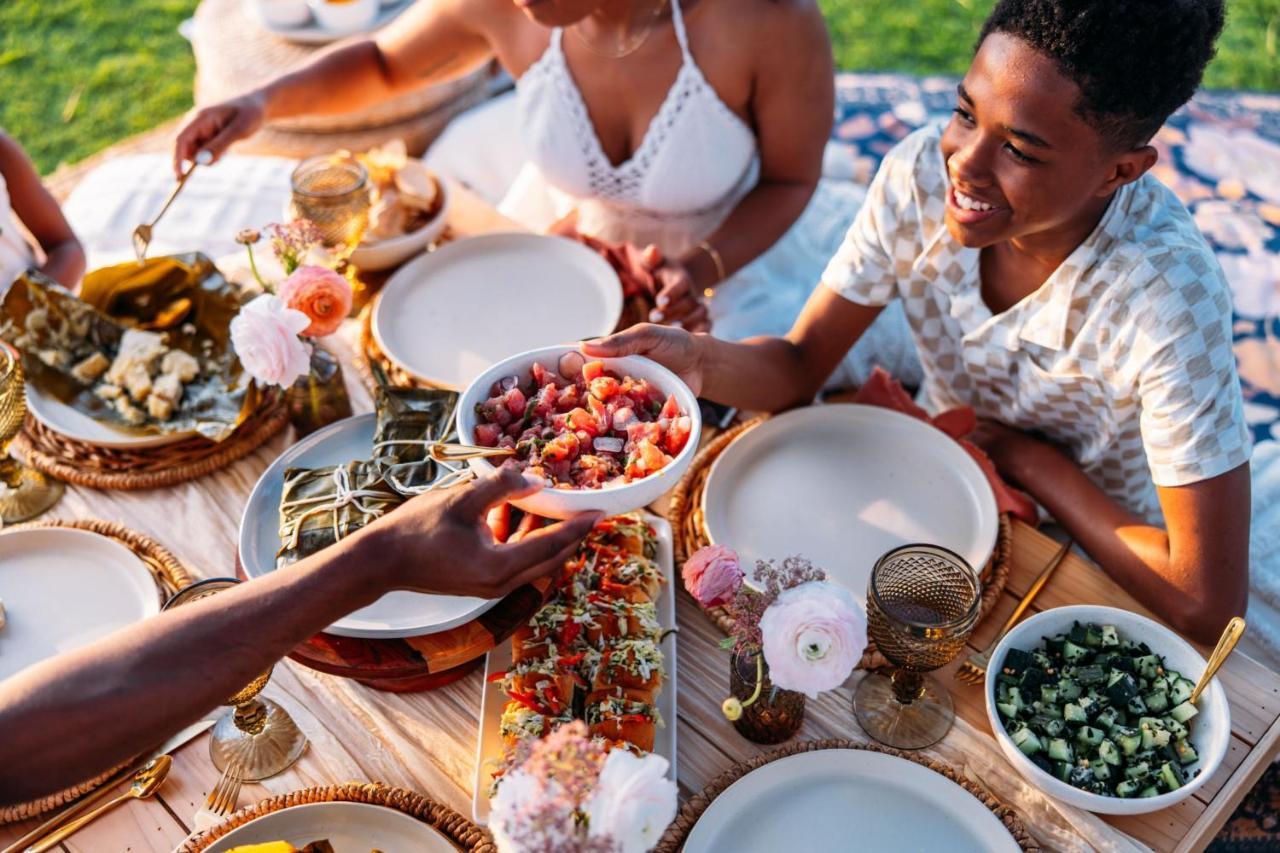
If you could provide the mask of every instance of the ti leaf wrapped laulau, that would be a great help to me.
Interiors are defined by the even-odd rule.
[[[352,461],[344,465],[312,469],[290,468],[285,471],[280,510],[280,550],[277,555],[277,567],[285,567],[340,541],[403,503],[406,498],[386,484],[380,467],[373,461]]]
[[[450,433],[459,395],[455,392],[435,389],[403,389],[382,387],[378,390],[376,400],[377,419],[372,451],[373,457],[382,467],[391,486],[409,495],[431,484],[439,474],[438,467],[430,458],[429,450],[431,443],[445,440]]]

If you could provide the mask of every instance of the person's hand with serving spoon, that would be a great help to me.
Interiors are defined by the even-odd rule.
[[[0,732],[23,732],[22,737],[0,737],[0,805],[28,801],[81,782],[151,748],[223,702],[299,644],[349,612],[368,605],[391,590],[498,598],[555,570],[600,517],[591,512],[531,533],[516,544],[497,544],[483,520],[489,508],[540,488],[512,470],[464,487],[424,494],[346,539],[289,567],[129,626],[89,646],[49,659],[0,683]]]

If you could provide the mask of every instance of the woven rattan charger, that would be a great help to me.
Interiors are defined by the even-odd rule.
[[[496,853],[497,849],[488,833],[449,807],[409,790],[372,783],[352,784],[338,786],[316,787],[269,798],[235,813],[222,823],[186,841],[174,853],[200,853],[216,841],[244,824],[270,813],[296,806],[324,802],[354,802],[391,808],[416,819],[436,829],[462,850],[471,853]]]
[[[736,781],[751,772],[769,763],[797,754],[824,750],[843,749],[877,752],[914,762],[944,776],[974,796],[998,818],[1023,850],[1036,852],[1041,849],[1015,811],[978,785],[965,779],[948,766],[923,756],[903,752],[874,744],[863,744],[843,739],[826,739],[822,740],[796,742],[744,761],[732,767],[711,782],[698,794],[691,798],[681,810],[656,847],[654,853],[676,853],[681,849],[693,827],[713,801]]]
[[[8,530],[62,527],[89,531],[118,541],[136,555],[147,567],[156,583],[158,596],[165,599],[191,581],[191,575],[174,555],[152,538],[116,523],[92,519],[56,520],[39,521],[13,527]],[[59,808],[96,789],[106,783],[130,773],[134,762],[129,762],[100,776],[39,800],[0,808],[0,825],[28,819]]]
[[[156,446],[127,449],[107,448],[73,439],[44,425],[30,415],[13,445],[32,467],[64,481],[96,489],[143,490],[170,486],[197,478],[225,467],[251,453],[282,430],[288,422],[288,410],[279,394],[264,395],[257,409],[225,440],[216,443],[199,435]]]
[[[691,553],[710,543],[702,511],[702,499],[711,467],[720,454],[739,436],[766,420],[769,416],[765,415],[744,422],[718,435],[701,449],[684,476],[672,492],[667,515],[673,525],[676,565],[682,565]],[[1007,515],[1001,514],[996,545],[991,557],[981,574],[982,586],[980,621],[993,609],[1005,587],[1010,569],[1011,543],[1011,527]],[[704,608],[705,613],[724,634],[731,634],[733,621],[730,612],[724,607]],[[858,668],[873,669],[888,665],[870,640]]]

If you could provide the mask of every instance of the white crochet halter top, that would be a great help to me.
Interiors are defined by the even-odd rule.
[[[681,255],[714,231],[758,179],[759,163],[756,139],[751,129],[726,106],[698,68],[690,51],[679,0],[672,0],[672,21],[683,59],[675,80],[632,157],[614,167],[604,151],[564,56],[562,28],[553,29],[547,51],[518,79],[517,97],[523,142],[529,158],[552,189],[569,197],[578,210],[579,231],[608,240],[655,243],[669,256]]]

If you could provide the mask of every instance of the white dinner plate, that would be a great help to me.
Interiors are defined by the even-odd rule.
[[[281,454],[262,475],[252,491],[242,517],[239,535],[239,557],[246,574],[251,578],[274,571],[279,547],[279,510],[285,470],[290,467],[317,468],[370,458],[377,415],[368,413],[342,420],[314,433]],[[325,629],[328,633],[352,637],[384,639],[418,636],[441,632],[465,623],[493,607],[498,601],[472,597],[432,595],[395,590],[384,595],[373,604],[355,611]],[[352,566],[354,572],[362,567]]]
[[[254,0],[244,0],[251,18],[265,30],[286,40],[300,44],[321,45],[345,38],[374,32],[392,21],[412,5],[413,0],[396,0],[390,3],[383,2],[372,25],[364,30],[351,33],[338,33],[320,26],[313,14],[308,22],[300,26],[288,27],[274,25],[265,19]]]
[[[780,851],[947,851],[951,853],[1016,853],[1020,848],[998,818],[977,799],[947,778],[913,762],[877,752],[835,749],[796,754],[767,764],[737,780],[709,805],[692,829],[683,848],[684,853],[776,853]]]
[[[322,802],[295,806],[263,815],[233,830],[207,848],[207,853],[223,853],[238,846],[283,840],[299,848],[317,840],[327,839],[336,853],[368,853],[373,850],[389,853],[457,853],[457,849],[448,838],[432,827],[395,809],[377,805],[351,802]]]
[[[605,335],[612,331],[622,312],[622,291],[615,271],[600,256],[568,238],[521,233],[502,233],[462,239],[410,261],[389,279],[376,303],[371,326],[378,345],[397,365],[429,384],[461,391],[471,380],[497,362],[531,349]]]
[[[712,465],[701,504],[710,541],[736,549],[748,568],[758,559],[779,559],[798,554],[811,560],[863,601],[874,562],[891,549],[909,543],[930,543],[956,551],[980,571],[993,551],[999,522],[993,493],[979,466],[953,439],[927,423],[881,407],[847,404],[801,408],[769,419],[732,442]]]
[[[119,429],[90,417],[30,384],[26,388],[27,405],[31,414],[45,426],[54,431],[71,439],[101,447],[120,449],[138,449],[159,446],[177,442],[193,436],[193,432],[178,432],[159,434],[140,434]]]
[[[87,531],[72,528],[20,529],[0,535],[0,597],[3,601],[7,624],[0,631],[0,681],[50,657],[87,645],[120,628],[159,612],[159,593],[148,569],[127,547],[112,539]]]
[[[507,641],[497,645],[486,657],[476,768],[473,790],[473,818],[479,825],[487,825],[491,802],[485,794],[492,781],[492,772],[501,762],[503,754],[501,719],[506,700],[499,686],[488,681],[491,673],[505,672],[512,663],[511,642]],[[654,752],[668,760],[670,766],[669,777],[674,778],[676,763],[676,707],[677,665],[676,632],[672,631],[661,641],[666,673],[662,689],[656,700],[657,709],[664,722],[655,735]],[[680,581],[674,571],[673,547],[671,526],[666,520],[645,512],[642,517],[656,530],[658,541],[657,561],[667,579],[656,604],[659,624],[665,629],[676,628],[674,585]]]

